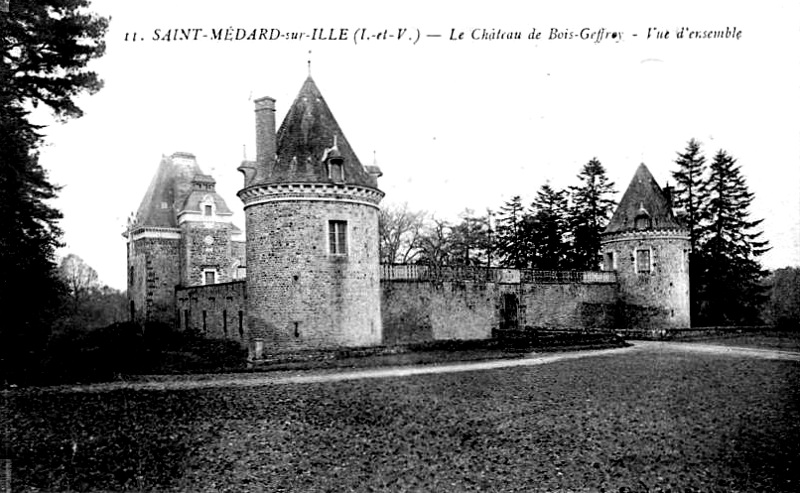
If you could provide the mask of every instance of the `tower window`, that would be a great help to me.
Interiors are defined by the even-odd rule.
[[[203,283],[206,285],[215,284],[216,282],[216,271],[212,270],[205,270],[203,273]]]
[[[651,253],[649,249],[637,249],[635,254],[636,258],[636,273],[649,273],[651,270]]]
[[[609,271],[615,271],[617,267],[616,264],[616,259],[615,255],[613,251],[605,252],[604,270]]]
[[[204,215],[207,216],[211,216],[213,211],[212,210],[212,206],[210,205],[205,205],[204,208]]]
[[[347,221],[333,221],[329,221],[329,250],[331,255],[347,255]]]
[[[635,219],[635,229],[640,230],[650,229],[652,226],[652,220],[648,215],[644,214],[639,214]]]

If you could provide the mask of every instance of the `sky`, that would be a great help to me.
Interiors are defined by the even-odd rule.
[[[48,126],[40,158],[52,181],[64,187],[54,205],[63,212],[64,246],[59,254],[75,253],[97,270],[101,281],[117,289],[125,289],[126,261],[124,231],[127,219],[138,207],[162,156],[179,151],[194,153],[202,170],[216,177],[217,188],[235,214],[234,221],[243,228],[242,204],[236,195],[244,180],[236,169],[244,157],[255,159],[253,99],[268,95],[276,99],[279,124],[310,72],[362,164],[378,163],[384,173],[378,185],[386,194],[383,204],[402,204],[454,222],[466,208],[483,214],[519,194],[527,204],[545,182],[558,189],[576,184],[581,167],[595,156],[602,162],[621,197],[639,163],[645,163],[662,186],[671,179],[675,157],[692,137],[698,139],[708,160],[721,148],[736,158],[755,198],[750,210],[773,248],[761,258],[765,267],[800,266],[800,20],[800,5],[797,1],[737,2],[528,2],[340,1],[334,2],[93,0],[92,11],[111,18],[106,55],[90,64],[106,84],[98,94],[78,98],[85,115],[61,125],[39,110],[33,118]],[[255,29],[282,35],[276,40],[224,40],[226,29],[234,39]],[[689,39],[689,32],[727,30],[741,35],[724,39]],[[176,30],[196,29],[188,40],[158,39]],[[520,33],[523,39],[480,39],[483,33]],[[291,39],[291,33],[304,33],[303,39]],[[535,29],[539,39],[527,39]]]

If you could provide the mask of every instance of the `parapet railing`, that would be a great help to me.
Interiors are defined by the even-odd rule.
[[[483,282],[516,284],[520,283],[541,284],[601,283],[617,283],[616,273],[612,271],[573,271],[493,268],[469,266],[437,266],[413,264],[381,264],[380,279],[384,281],[426,281],[449,282]]]

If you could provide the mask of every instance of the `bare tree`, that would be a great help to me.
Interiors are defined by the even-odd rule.
[[[420,254],[417,263],[430,265],[434,267],[439,267],[451,265],[452,249],[452,226],[446,221],[433,218],[430,225],[426,227],[419,240],[420,250]]]
[[[74,254],[70,254],[62,259],[59,269],[60,274],[66,285],[75,309],[79,306],[85,295],[92,290],[99,287],[98,277],[97,272],[80,257]]]
[[[411,263],[420,255],[420,242],[427,213],[423,211],[410,211],[406,202],[399,205],[391,204],[380,209],[379,216],[380,259],[381,263]]]

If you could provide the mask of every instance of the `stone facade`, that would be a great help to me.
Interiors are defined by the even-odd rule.
[[[596,279],[576,280],[553,278],[540,281],[529,280],[523,281],[519,271],[509,271],[518,275],[508,275],[506,282],[497,282],[496,276],[462,276],[469,278],[483,277],[486,281],[438,281],[424,278],[388,279],[381,280],[384,344],[393,344],[445,340],[489,339],[502,330],[515,331],[528,328],[567,329],[614,329],[618,324],[618,285],[614,275],[600,277]]]
[[[246,335],[247,331],[245,312],[246,292],[245,280],[209,285],[176,288],[174,292],[176,311],[175,317],[180,330],[196,332],[207,337],[232,339],[247,345]]]
[[[138,322],[150,321],[171,323],[174,318],[174,290],[180,279],[180,240],[178,231],[166,229],[162,231],[155,230],[141,231],[128,237],[128,293],[133,319]]]

